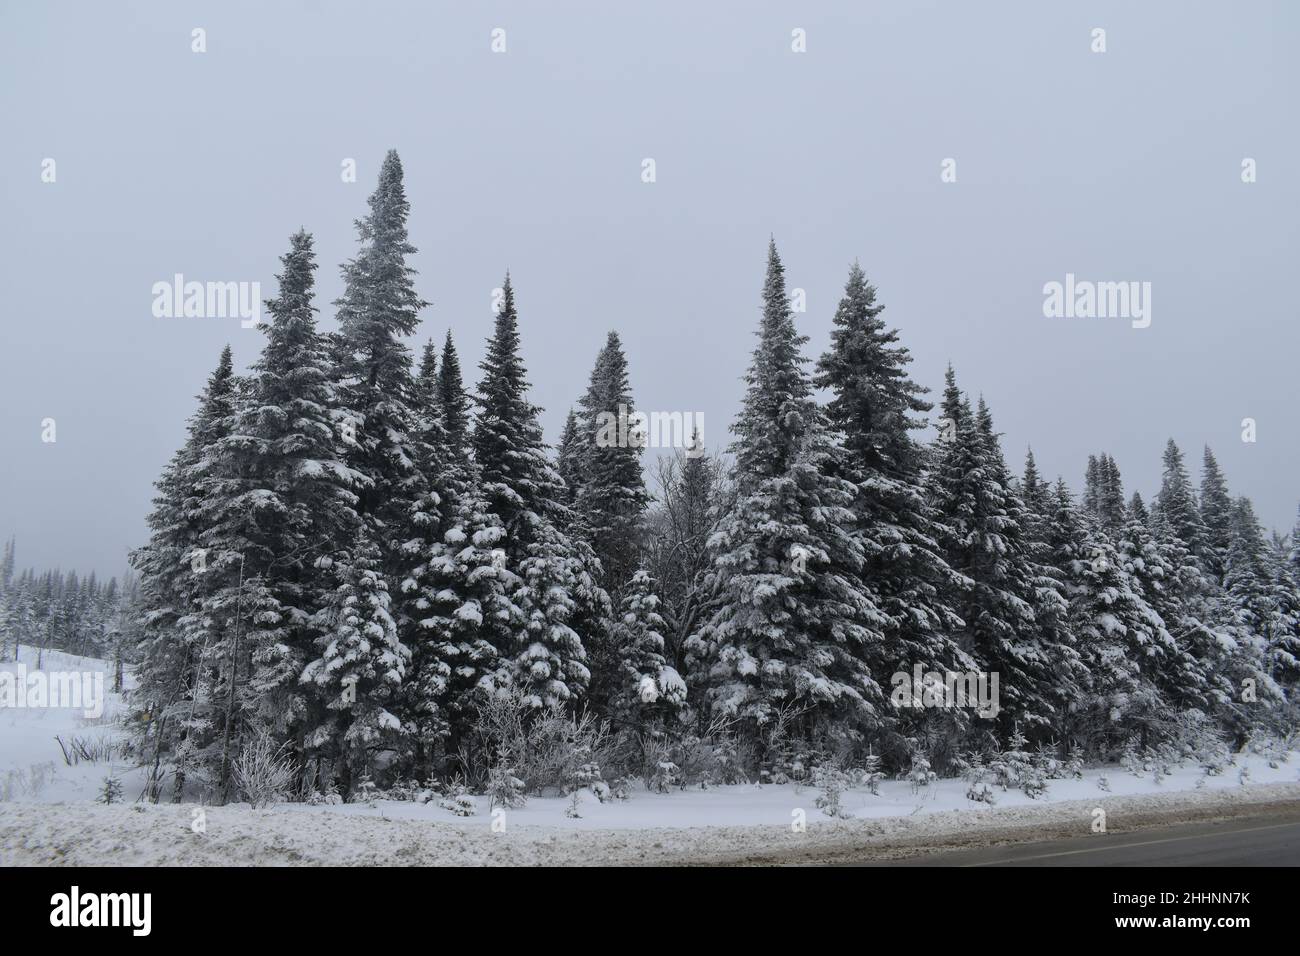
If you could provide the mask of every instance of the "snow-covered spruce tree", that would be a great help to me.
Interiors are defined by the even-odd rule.
[[[501,518],[508,535],[507,550],[512,560],[519,560],[544,527],[562,519],[563,482],[547,456],[538,416],[542,410],[528,400],[529,383],[521,352],[514,292],[508,273],[503,284],[503,297],[480,369],[484,372],[478,387],[477,410],[472,438],[474,454],[490,510]]]
[[[470,399],[465,392],[458,354],[450,330],[447,331],[437,378],[437,401],[446,452],[445,464],[453,482],[467,480],[470,469]]]
[[[411,447],[421,480],[419,492],[412,502],[399,553],[400,563],[392,569],[402,573],[394,604],[399,638],[410,653],[399,698],[393,709],[399,715],[410,749],[408,753],[413,779],[426,778],[432,751],[438,747],[448,731],[448,722],[443,710],[452,668],[439,652],[431,610],[435,588],[429,561],[442,553],[441,538],[453,507],[447,489],[447,452],[438,385],[437,352],[432,340],[426,341],[411,392]]]
[[[379,571],[380,549],[368,540],[364,527],[355,539],[346,561],[338,562],[339,583],[317,615],[317,655],[303,670],[301,681],[317,690],[325,704],[318,723],[309,729],[305,739],[308,750],[335,760],[336,779],[343,794],[351,791],[352,783],[371,771],[374,753],[395,746],[402,732],[401,720],[389,710],[397,703],[410,652],[398,639],[396,623],[391,613],[387,583]]]
[[[636,412],[628,377],[628,364],[618,334],[611,331],[594,364],[588,388],[580,401],[581,412],[578,425],[578,485],[575,498],[585,534],[601,564],[603,585],[610,593],[618,593],[637,567],[639,531],[648,499],[642,475],[641,456],[646,437],[643,428],[638,432],[631,419]]]
[[[345,464],[346,450],[335,429],[336,396],[327,341],[317,330],[313,300],[315,258],[310,235],[299,230],[283,258],[278,297],[266,303],[272,320],[262,326],[268,336],[260,359],[253,366],[229,432],[211,448],[200,544],[208,550],[203,611],[219,633],[224,709],[219,783],[225,789],[248,719],[281,742],[293,740],[293,751],[299,758],[310,702],[297,678],[314,655],[313,615],[321,608],[334,583],[329,567],[349,546],[357,527],[357,491],[366,479]]]
[[[1118,465],[1109,454],[1103,454],[1099,460],[1099,476],[1101,480],[1098,503],[1098,517],[1101,526],[1108,536],[1115,536],[1122,528],[1127,518],[1123,492],[1122,479]]]
[[[1198,560],[1204,551],[1207,533],[1183,460],[1182,452],[1171,438],[1167,443],[1163,458],[1163,471],[1161,488],[1154,501],[1155,510],[1171,535],[1175,535]]]
[[[1232,542],[1233,504],[1225,478],[1210,447],[1206,444],[1204,451],[1200,498],[1200,514],[1205,530],[1204,540],[1200,550],[1197,554],[1207,572],[1221,582],[1225,572],[1227,554]]]
[[[666,625],[659,611],[660,601],[650,574],[643,567],[634,572],[624,591],[619,614],[611,629],[612,642],[620,649],[620,673],[606,710],[625,725],[641,728],[653,728],[675,713],[686,701],[686,686],[680,675],[664,658],[665,644],[663,635]]]
[[[368,201],[371,212],[356,223],[361,247],[355,258],[342,267],[346,290],[337,302],[339,329],[336,339],[340,394],[346,414],[340,416],[339,426],[348,444],[348,464],[367,478],[357,507],[372,543],[380,548],[384,573],[392,574],[405,560],[394,556],[406,539],[414,503],[425,490],[413,441],[415,421],[411,354],[402,339],[416,330],[419,311],[427,305],[414,291],[414,270],[407,261],[416,251],[406,237],[409,205],[404,192],[402,166],[396,151],[389,151],[382,166],[378,186]]]
[[[1173,711],[1186,712],[1192,709],[1208,714],[1213,695],[1207,674],[1190,652],[1186,635],[1204,628],[1187,615],[1183,605],[1181,581],[1172,560],[1175,552],[1161,545],[1147,525],[1148,515],[1141,496],[1135,491],[1128,507],[1129,518],[1115,541],[1115,557],[1131,578],[1147,604],[1158,616],[1172,642],[1172,647],[1166,647],[1164,663],[1148,671],[1163,700]]]
[[[960,595],[958,611],[966,624],[961,634],[962,647],[979,662],[983,670],[999,673],[1001,704],[998,725],[1007,731],[1018,723],[1023,729],[1046,733],[1056,717],[1058,704],[1053,700],[1056,681],[1052,670],[1068,656],[1070,648],[1051,646],[1036,624],[1035,605],[1041,597],[1038,583],[1042,571],[1032,559],[1022,526],[1026,516],[1022,501],[1013,490],[987,408],[982,401],[976,414],[957,388],[952,368],[948,369],[943,414],[955,424],[930,477],[932,501],[939,517],[948,564],[972,582]]]
[[[1268,565],[1276,606],[1277,629],[1270,640],[1268,667],[1271,676],[1283,686],[1293,706],[1300,701],[1297,697],[1297,687],[1300,683],[1300,571],[1290,563],[1293,537],[1280,536],[1275,532],[1270,543]]]
[[[1094,532],[1076,511],[1067,487],[1061,481],[1057,486],[1053,525],[1056,538],[1052,560],[1066,585],[1072,630],[1087,674],[1087,725],[1083,728],[1087,744],[1096,751],[1108,752],[1133,733],[1159,738],[1164,733],[1160,725],[1166,714],[1166,704],[1159,691],[1157,677],[1177,666],[1178,650],[1159,615],[1146,603],[1140,586],[1107,538]]]
[[[348,463],[366,479],[357,508],[363,524],[361,542],[377,551],[364,570],[382,580],[404,655],[418,630],[420,583],[417,577],[430,545],[441,536],[442,474],[437,417],[421,414],[410,350],[403,340],[417,328],[419,311],[427,305],[414,290],[415,271],[407,262],[416,251],[408,240],[409,205],[404,191],[402,166],[396,151],[389,151],[382,165],[377,188],[368,200],[370,212],[357,222],[360,250],[342,269],[346,290],[337,302],[339,330],[336,336],[337,366],[343,409],[338,421],[348,445]],[[357,701],[358,713],[402,706],[386,696],[375,702]],[[342,568],[338,587],[347,587],[355,576],[354,569]],[[426,395],[431,382],[421,383]]]
[[[1198,554],[1204,553],[1207,533],[1180,451],[1171,439],[1164,452],[1162,482],[1150,515],[1153,534],[1173,572],[1180,621],[1172,632],[1182,648],[1193,657],[1205,678],[1212,715],[1225,727],[1243,728],[1244,712],[1240,698],[1243,689],[1232,682],[1230,662],[1237,644],[1226,626],[1234,616],[1215,579],[1206,572],[1204,563]]]
[[[506,676],[516,686],[522,689],[526,705],[536,709],[567,707],[586,691],[590,678],[582,639],[569,623],[576,617],[578,603],[575,596],[592,588],[595,583],[585,573],[582,561],[554,525],[544,522],[534,526],[532,539],[518,570],[519,582],[511,596],[523,616],[523,628],[517,632]]]
[[[964,624],[948,599],[967,584],[942,558],[935,518],[922,483],[923,452],[911,435],[933,406],[925,399],[926,390],[909,379],[907,368],[912,357],[880,316],[884,308],[857,262],[852,266],[834,318],[830,349],[819,358],[814,384],[833,393],[826,410],[830,424],[844,436],[839,475],[854,485],[854,525],[863,552],[862,585],[885,616],[883,643],[873,663],[875,681],[885,686],[895,671],[909,671],[919,663],[926,671],[971,670],[975,663],[957,646],[954,636]],[[898,712],[898,719],[917,714],[924,724],[949,721],[954,714],[928,710]],[[915,730],[914,721],[903,720],[902,738]],[[941,744],[932,740],[928,749],[933,757]]]
[[[1231,540],[1226,558],[1221,612],[1218,619],[1231,639],[1231,647],[1224,664],[1226,678],[1233,691],[1234,705],[1227,711],[1232,731],[1243,741],[1248,728],[1267,722],[1268,711],[1281,703],[1284,695],[1270,672],[1273,647],[1290,637],[1291,625],[1283,610],[1283,595],[1276,587],[1269,563],[1268,548],[1251,502],[1243,497],[1235,500],[1232,507]]]
[[[609,598],[598,582],[601,566],[588,545],[563,533],[569,514],[561,499],[565,485],[548,458],[538,418],[540,410],[528,400],[527,372],[522,360],[514,293],[508,274],[503,286],[503,299],[483,362],[472,441],[487,510],[500,517],[506,534],[500,544],[507,566],[520,580],[509,592],[526,625],[509,644],[500,647],[504,677],[526,686],[530,703],[539,707],[572,700],[585,692],[590,675],[583,643],[597,638],[610,616]]]
[[[1033,573],[1035,623],[1043,645],[1051,650],[1052,663],[1051,701],[1055,710],[1051,734],[1058,742],[1063,756],[1083,732],[1083,713],[1087,699],[1088,672],[1074,627],[1068,592],[1067,575],[1054,563],[1059,550],[1075,531],[1074,522],[1064,522],[1060,504],[1064,484],[1059,478],[1055,488],[1040,477],[1032,452],[1028,452],[1019,491],[1023,506],[1022,532]]]
[[[577,495],[582,483],[582,464],[580,460],[581,440],[576,412],[571,409],[568,414],[556,450],[556,469],[564,483],[561,499],[565,505],[573,511],[573,518],[565,529],[568,533],[580,533],[585,536],[589,533],[580,529],[580,514],[575,508],[577,501]]]
[[[623,589],[639,562],[641,530],[648,498],[642,477],[641,458],[646,431],[636,428],[636,411],[629,384],[627,360],[616,332],[610,332],[591,372],[588,389],[580,400],[576,437],[568,449],[561,443],[559,466],[573,473],[572,499],[575,518],[570,524],[574,534],[587,541],[600,563],[600,583],[615,603],[621,600]],[[591,696],[600,709],[621,697],[626,650],[607,626],[589,627],[584,635],[591,677]]]
[[[440,489],[414,511],[425,520],[418,536],[407,543],[419,560],[404,582],[403,613],[411,621],[405,642],[412,654],[402,691],[402,711],[411,746],[409,774],[421,780],[449,756],[455,755],[469,730],[476,698],[498,669],[498,647],[508,647],[522,618],[507,594],[519,581],[505,566],[504,531],[497,516],[489,512],[478,486],[476,467],[468,452],[465,412],[468,407],[454,347],[448,335],[435,388],[422,389],[420,440],[416,443],[426,456],[420,464],[432,488]],[[432,354],[423,359],[420,381],[435,382]]]
[[[682,673],[686,671],[686,641],[711,612],[718,577],[711,573],[715,556],[709,540],[731,508],[731,486],[721,462],[708,454],[696,429],[689,449],[659,459],[657,475],[658,495],[647,517],[646,561],[662,602],[660,609],[668,627],[664,633],[666,660]]]
[[[1177,535],[1161,510],[1157,507],[1152,509],[1150,519],[1151,533],[1159,553],[1169,570],[1164,591],[1166,595],[1165,603],[1156,605],[1183,654],[1190,658],[1198,679],[1180,681],[1174,690],[1173,699],[1183,708],[1197,708],[1224,724],[1230,721],[1222,715],[1229,714],[1235,706],[1235,693],[1227,678],[1226,658],[1234,642],[1220,624],[1224,606],[1219,589],[1183,540]]]
[[[231,350],[226,346],[203,392],[198,397],[199,407],[189,420],[187,440],[169,462],[155,486],[157,490],[149,520],[150,542],[131,553],[131,563],[140,576],[142,619],[137,656],[137,685],[132,692],[133,720],[140,735],[141,752],[152,768],[150,798],[159,798],[163,773],[190,735],[209,743],[216,719],[212,689],[213,665],[206,645],[211,636],[200,609],[208,557],[200,542],[205,510],[204,488],[214,448],[231,431],[236,387]],[[174,793],[178,798],[184,784],[183,770],[174,780]]]
[[[806,339],[796,331],[786,291],[784,269],[773,241],[769,246],[759,339],[746,379],[748,386],[741,413],[733,426],[737,504],[715,536],[720,599],[712,616],[687,642],[695,679],[705,705],[714,712],[733,716],[757,745],[759,763],[765,761],[764,732],[780,711],[793,707],[800,711],[795,730],[804,734],[847,733],[875,729],[883,717],[884,693],[872,676],[870,662],[877,661],[883,669],[883,629],[889,622],[862,583],[863,550],[853,530],[853,484],[833,475],[843,454],[814,398],[801,347]]]

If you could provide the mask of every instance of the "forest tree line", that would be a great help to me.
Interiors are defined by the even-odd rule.
[[[253,743],[271,741],[298,768],[302,792],[351,794],[378,781],[511,779],[513,755],[497,733],[505,706],[522,726],[560,718],[579,730],[595,720],[618,745],[581,772],[649,776],[708,751],[724,779],[775,779],[809,753],[903,770],[920,754],[941,771],[966,754],[1026,741],[1096,758],[1198,732],[1240,743],[1255,729],[1294,728],[1300,663],[1300,535],[1267,537],[1248,499],[1233,495],[1207,447],[1197,488],[1174,441],[1165,446],[1162,484],[1149,502],[1124,490],[1119,467],[1105,451],[1089,456],[1082,497],[1040,474],[1031,452],[1018,475],[1007,465],[989,406],[961,389],[951,367],[936,406],[907,372],[911,359],[861,268],[851,267],[827,350],[813,359],[794,321],[777,246],[770,244],[746,392],[726,456],[698,447],[659,459],[647,486],[642,447],[596,441],[600,413],[636,409],[623,344],[611,331],[552,453],[530,398],[515,290],[508,275],[475,386],[467,386],[454,341],[408,346],[426,306],[416,290],[401,161],[390,151],[364,217],[330,332],[318,328],[312,237],[300,230],[284,255],[259,361],[238,375],[227,347],[199,397],[185,440],[158,481],[149,542],[131,556],[140,581],[132,718],[142,759],[154,766],[153,795],[179,798],[189,782],[220,798],[232,796],[232,766]],[[959,707],[899,706],[894,676],[920,665],[926,672],[998,674],[1001,700],[995,717]],[[919,437],[935,415],[936,439]]]

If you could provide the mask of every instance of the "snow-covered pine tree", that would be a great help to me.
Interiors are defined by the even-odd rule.
[[[1275,602],[1275,629],[1270,639],[1268,666],[1269,674],[1285,688],[1289,700],[1295,702],[1297,686],[1300,682],[1300,572],[1290,564],[1291,542],[1287,536],[1278,536],[1275,531],[1268,553],[1268,565]]]
[[[1148,514],[1140,494],[1135,492],[1129,504],[1127,522],[1115,541],[1116,558],[1133,581],[1146,603],[1159,617],[1172,644],[1165,647],[1163,664],[1147,671],[1169,708],[1185,712],[1194,708],[1208,714],[1213,693],[1206,673],[1189,651],[1188,635],[1203,628],[1185,612],[1182,599],[1182,587],[1177,570],[1171,560],[1172,550],[1161,545],[1147,525]]]
[[[290,238],[290,251],[281,258],[278,297],[266,303],[272,321],[261,326],[268,336],[260,359],[252,368],[228,433],[210,451],[211,466],[203,482],[206,500],[200,543],[208,550],[203,609],[221,639],[221,690],[225,703],[220,783],[225,788],[246,720],[283,741],[294,740],[294,752],[301,756],[303,727],[311,704],[297,678],[314,654],[313,618],[334,586],[332,573],[324,568],[346,551],[357,528],[357,492],[367,480],[345,463],[346,450],[335,429],[337,402],[327,339],[317,330],[313,300],[315,256],[310,235],[301,230]]]
[[[633,727],[645,728],[664,720],[686,702],[686,685],[676,670],[666,662],[663,632],[667,624],[659,613],[660,603],[652,578],[643,567],[633,574],[624,592],[619,614],[611,629],[612,642],[620,649],[620,674],[607,710],[622,722]]]
[[[853,484],[834,475],[843,456],[814,397],[801,348],[806,339],[796,329],[787,296],[783,266],[773,241],[769,246],[759,339],[746,379],[748,387],[740,415],[733,426],[738,502],[716,534],[719,601],[713,615],[687,643],[704,703],[715,712],[732,715],[758,743],[761,763],[763,732],[784,708],[800,709],[797,731],[849,734],[877,727],[882,719],[884,695],[871,673],[870,661],[881,660],[887,618],[862,584],[863,549],[853,529]]]
[[[1024,505],[1013,489],[987,407],[982,400],[976,413],[957,388],[953,371],[948,369],[943,412],[953,423],[950,439],[942,443],[936,466],[930,477],[931,499],[938,515],[948,564],[972,582],[961,594],[958,610],[966,625],[961,633],[962,648],[974,657],[985,671],[999,673],[1002,704],[998,725],[1006,729],[1016,725],[1046,732],[1056,717],[1053,670],[1068,653],[1068,648],[1051,646],[1037,626],[1035,606],[1040,600],[1041,569],[1034,561],[1022,526],[1026,517]]]
[[[413,569],[404,602],[412,624],[409,640],[412,658],[403,688],[403,712],[411,733],[411,776],[422,780],[429,772],[446,771],[445,759],[455,757],[469,734],[481,692],[490,686],[499,669],[498,648],[509,648],[523,619],[508,595],[519,580],[505,565],[505,533],[498,517],[490,512],[479,488],[478,473],[468,448],[468,405],[454,345],[448,333],[437,378],[436,401],[424,414],[436,416],[436,427],[424,431],[423,447],[438,447],[438,504],[428,510],[437,515],[436,526],[426,527],[418,541],[420,563]]]
[[[1291,623],[1283,609],[1283,593],[1277,589],[1270,567],[1267,544],[1250,500],[1241,496],[1232,503],[1231,539],[1224,568],[1223,612],[1218,616],[1233,644],[1225,662],[1225,676],[1233,690],[1234,706],[1229,709],[1233,730],[1241,741],[1249,728],[1263,722],[1267,710],[1280,704],[1285,696],[1270,672],[1273,648],[1291,637]]]
[[[522,360],[514,291],[507,274],[501,304],[483,362],[472,442],[487,510],[500,518],[506,534],[500,545],[508,569],[520,578],[509,594],[524,618],[526,629],[500,650],[507,677],[524,681],[531,703],[539,707],[572,700],[586,689],[590,677],[583,643],[597,641],[610,615],[609,598],[599,583],[600,565],[588,545],[563,533],[570,514],[562,500],[564,483],[547,456],[538,417],[540,410],[528,400],[527,372]]]
[[[237,386],[231,351],[227,344],[198,401],[198,408],[189,421],[186,442],[174,455],[155,485],[157,492],[148,521],[151,533],[149,543],[131,553],[131,565],[139,572],[143,620],[137,649],[137,684],[132,693],[133,710],[141,735],[140,748],[153,769],[149,796],[156,800],[161,794],[164,759],[170,763],[191,733],[209,739],[215,725],[215,700],[212,693],[212,661],[207,654],[208,631],[199,605],[203,596],[207,554],[200,541],[206,508],[204,488],[214,448],[231,431]],[[184,783],[183,773],[176,776],[174,792],[178,797]]]
[[[1128,512],[1129,520],[1136,520],[1149,530],[1151,520],[1149,512],[1144,500],[1139,492],[1135,491],[1129,501],[1128,506]]]
[[[571,625],[578,613],[578,596],[597,587],[571,545],[552,523],[542,522],[533,527],[530,541],[518,571],[519,582],[511,596],[523,616],[523,628],[518,631],[506,677],[523,691],[526,704],[536,709],[567,707],[586,691],[591,677],[582,640]]]
[[[1052,560],[1065,583],[1070,605],[1071,627],[1088,676],[1089,739],[1093,747],[1104,751],[1117,745],[1133,733],[1160,735],[1157,724],[1164,719],[1165,703],[1159,692],[1157,677],[1177,664],[1178,650],[1159,615],[1146,603],[1140,584],[1133,578],[1107,537],[1096,533],[1076,511],[1065,483],[1057,483],[1054,528],[1058,536]],[[1103,477],[1109,474],[1109,465],[1101,464]]]
[[[646,436],[643,428],[638,434],[631,420],[636,411],[628,376],[628,363],[617,332],[611,331],[594,364],[588,388],[580,401],[577,450],[579,482],[575,498],[585,535],[601,563],[603,585],[609,593],[618,594],[637,567],[639,533],[648,499],[642,475],[641,458]]]
[[[926,671],[971,670],[975,663],[957,646],[954,636],[964,624],[948,599],[967,584],[942,558],[935,517],[922,483],[923,452],[910,433],[926,424],[924,416],[933,408],[925,398],[926,391],[907,376],[911,355],[880,316],[884,308],[860,266],[854,262],[835,315],[830,349],[819,358],[814,385],[832,390],[826,413],[831,425],[843,435],[844,451],[839,474],[854,485],[853,509],[856,529],[863,552],[862,585],[887,618],[880,654],[871,662],[877,683],[888,684],[891,673],[921,664]],[[928,710],[921,717],[936,716]]]
[[[437,350],[430,338],[423,347],[414,384],[414,395],[417,414],[426,428],[430,422],[437,423],[437,427],[441,429],[440,414],[438,410],[439,393],[438,388]]]
[[[448,330],[443,348],[437,382],[437,402],[440,413],[446,454],[446,463],[452,483],[467,479],[470,468],[470,400],[464,389],[459,359],[450,330]]]
[[[1054,662],[1052,666],[1051,702],[1055,710],[1052,734],[1064,750],[1081,732],[1080,712],[1085,703],[1088,674],[1081,655],[1071,616],[1066,576],[1054,563],[1058,549],[1073,531],[1073,525],[1062,522],[1060,503],[1064,482],[1059,479],[1055,487],[1041,477],[1031,450],[1027,453],[1024,473],[1018,491],[1024,506],[1022,525],[1026,552],[1033,568],[1034,608],[1035,622],[1043,644],[1050,652]]]
[[[520,351],[518,318],[513,287],[508,273],[502,286],[502,300],[480,369],[484,372],[478,387],[477,410],[472,439],[474,454],[490,509],[501,518],[508,535],[507,549],[513,561],[519,560],[543,527],[562,518],[563,482],[548,458],[538,418],[541,409],[529,402],[527,372]]]
[[[1121,474],[1117,464],[1109,454],[1103,454],[1099,459],[1099,475],[1100,481],[1098,501],[1098,518],[1101,526],[1108,536],[1113,537],[1121,531],[1126,520],[1126,515]]]
[[[401,581],[393,602],[399,638],[410,654],[400,695],[392,709],[400,716],[409,745],[413,779],[423,779],[428,773],[430,756],[448,732],[448,720],[443,710],[452,668],[439,651],[440,636],[431,618],[437,588],[429,560],[443,554],[442,537],[454,510],[448,485],[447,445],[440,399],[436,348],[430,339],[423,348],[412,391],[412,419],[411,446],[421,480],[419,493],[412,502],[400,551]]]
[[[664,633],[666,660],[683,673],[686,669],[685,641],[697,629],[702,618],[708,614],[717,579],[711,572],[714,556],[708,541],[730,508],[730,484],[720,461],[707,453],[697,428],[688,449],[658,460],[658,497],[647,518],[646,561],[662,602],[660,609],[668,627]]]
[[[415,332],[419,311],[428,305],[414,292],[414,270],[407,261],[417,250],[408,242],[407,223],[410,208],[404,192],[402,164],[396,152],[390,150],[382,165],[377,188],[368,201],[371,212],[356,223],[361,246],[355,258],[342,267],[345,291],[337,302],[339,329],[336,339],[340,393],[346,414],[339,415],[339,426],[349,448],[348,464],[367,478],[357,509],[366,523],[370,540],[381,549],[383,565],[376,573],[393,573],[406,559],[393,556],[406,540],[414,501],[425,491],[412,436],[416,426],[413,402],[412,358],[403,338]]]
[[[1173,440],[1168,439],[1163,458],[1163,471],[1161,488],[1155,499],[1155,509],[1171,534],[1175,535],[1197,558],[1203,553],[1207,533],[1183,460],[1181,451]]]
[[[627,360],[617,333],[611,331],[597,356],[585,394],[581,397],[576,433],[566,446],[563,436],[557,465],[563,473],[568,470],[574,516],[567,528],[587,542],[600,563],[600,583],[614,602],[621,600],[622,590],[639,562],[642,521],[649,498],[644,485],[640,459],[647,434],[633,420],[636,410],[630,389]],[[587,626],[585,640],[591,674],[591,693],[598,707],[620,698],[628,648],[621,646],[607,626]]]
[[[350,793],[353,782],[370,772],[375,754],[396,744],[403,728],[400,719],[389,710],[397,702],[410,654],[398,639],[396,623],[391,613],[387,583],[379,571],[380,555],[378,547],[368,540],[363,525],[346,559],[338,565],[338,584],[317,616],[317,656],[303,669],[302,682],[315,688],[324,698],[324,710],[317,724],[304,736],[307,749],[334,763],[335,778],[342,793]]]
[[[1083,510],[1091,515],[1096,516],[1100,510],[1101,488],[1101,472],[1099,458],[1095,455],[1089,454],[1085,474],[1085,488],[1082,501]]]
[[[582,484],[581,440],[576,412],[570,408],[556,450],[556,470],[565,483],[561,496],[563,503],[574,512],[566,530],[569,533],[580,533],[585,536],[590,533],[580,529],[581,517],[575,506],[577,502],[577,496]]]
[[[15,539],[12,535],[5,543],[3,551],[3,557],[0,557],[0,590],[7,591],[11,586],[14,578],[16,545]]]
[[[1225,571],[1227,554],[1232,542],[1233,504],[1225,478],[1210,447],[1206,444],[1204,451],[1200,497],[1200,516],[1206,531],[1201,548],[1197,553],[1208,573],[1214,576],[1216,580],[1222,581]]]

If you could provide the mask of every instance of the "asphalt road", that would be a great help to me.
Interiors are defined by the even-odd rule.
[[[877,866],[943,866],[966,867],[1001,866],[1085,866],[1110,867],[1161,866],[1300,866],[1300,806],[1286,816],[1242,817],[1223,821],[1170,826],[1123,833],[1097,834],[1079,838],[928,853],[903,860],[854,862],[848,865]]]

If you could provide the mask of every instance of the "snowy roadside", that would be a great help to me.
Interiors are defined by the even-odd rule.
[[[259,811],[244,805],[202,808],[192,803],[153,805],[135,802],[144,785],[144,770],[108,745],[120,738],[121,698],[108,693],[103,714],[92,719],[71,708],[0,709],[0,865],[367,865],[548,865],[823,861],[851,855],[903,856],[934,846],[968,847],[1000,842],[1085,835],[1092,832],[1095,807],[1106,809],[1108,831],[1262,811],[1285,802],[1300,803],[1295,754],[1241,753],[1212,777],[1194,763],[1134,773],[1116,766],[1085,768],[1079,778],[1051,778],[1046,793],[1034,800],[1018,789],[993,788],[994,807],[970,801],[962,779],[939,779],[917,790],[904,780],[881,780],[876,794],[855,787],[840,794],[848,819],[832,819],[817,809],[818,789],[791,785],[727,786],[656,793],[635,785],[629,800],[601,802],[589,790],[580,791],[576,807],[569,796],[530,797],[526,805],[494,818],[485,796],[467,797],[469,817],[456,816],[438,804],[382,799],[333,805],[285,804]],[[104,662],[50,651],[44,661],[47,670],[92,671],[106,668]],[[94,753],[92,759],[66,761],[57,739],[81,741]],[[121,784],[121,803],[95,803],[109,777]],[[24,663],[34,668],[34,654],[24,647]]]
[[[1285,783],[1212,790],[1175,791],[980,810],[955,810],[924,815],[825,821],[798,833],[789,826],[709,826],[632,829],[581,829],[520,825],[494,833],[487,818],[468,824],[330,812],[323,808],[278,807],[261,811],[238,806],[205,809],[204,833],[193,832],[196,808],[191,805],[0,803],[0,865],[259,865],[676,865],[696,863],[790,863],[832,861],[851,855],[893,859],[937,847],[965,847],[1090,834],[1096,807],[1104,808],[1111,833],[1142,826],[1254,814],[1300,802],[1300,784]]]

